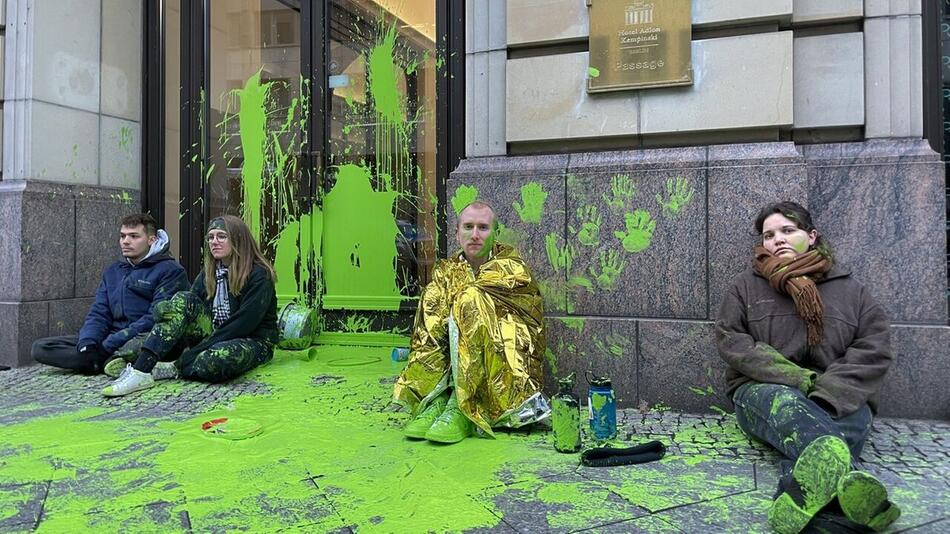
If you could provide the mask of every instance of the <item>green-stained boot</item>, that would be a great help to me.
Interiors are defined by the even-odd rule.
[[[430,441],[449,444],[461,441],[473,433],[473,424],[464,414],[459,408],[456,395],[453,389],[444,410],[431,426],[425,434],[425,438]]]
[[[852,471],[841,478],[837,486],[838,500],[843,512],[851,521],[870,528],[876,531],[882,531],[896,520],[901,514],[900,508],[888,500],[888,492],[882,483],[872,475],[863,471]]]
[[[777,497],[768,511],[768,520],[773,529],[781,534],[797,534],[804,529],[814,516],[835,497],[839,481],[850,469],[851,456],[847,444],[839,438],[832,436],[822,436],[811,443],[804,449],[793,467],[791,487]]]
[[[404,429],[404,435],[410,438],[419,439],[425,439],[428,430],[444,410],[449,397],[448,393],[443,393],[431,401],[427,407],[418,414],[408,423]]]

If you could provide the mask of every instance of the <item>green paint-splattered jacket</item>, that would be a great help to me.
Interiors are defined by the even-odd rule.
[[[808,348],[806,340],[806,325],[796,311],[792,299],[773,290],[766,279],[755,273],[751,268],[737,277],[723,299],[716,325],[719,353],[729,366],[726,375],[729,398],[739,386],[750,381],[782,384],[802,389],[813,399],[825,405],[836,418],[852,413],[868,402],[876,411],[876,396],[881,387],[885,373],[893,361],[888,320],[883,310],[864,287],[852,278],[849,271],[836,266],[816,285],[824,303],[824,338],[818,346]],[[817,374],[814,383],[808,380]]]
[[[214,344],[223,341],[241,338],[254,338],[276,343],[279,338],[277,323],[277,302],[274,284],[265,269],[259,265],[255,265],[239,295],[228,294],[231,314],[227,321],[213,331],[211,335],[189,350],[197,353],[210,347]],[[196,278],[190,290],[197,295],[210,307],[211,301],[205,288],[205,278],[203,270]]]

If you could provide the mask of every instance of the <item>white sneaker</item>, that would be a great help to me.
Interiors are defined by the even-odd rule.
[[[151,372],[152,378],[156,380],[173,379],[178,377],[179,373],[178,369],[173,362],[157,362]]]
[[[144,373],[135,369],[132,364],[128,364],[122,372],[117,380],[107,387],[102,390],[103,395],[109,397],[114,397],[123,396],[138,391],[150,388],[154,385],[154,379],[150,373]]]

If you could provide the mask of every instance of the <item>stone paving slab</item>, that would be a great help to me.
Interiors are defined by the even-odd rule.
[[[499,431],[496,440],[472,439],[450,448],[403,440],[398,432],[408,415],[389,403],[392,378],[399,368],[381,364],[367,371],[283,359],[230,384],[210,385],[172,380],[136,396],[105,400],[98,391],[110,381],[104,377],[83,377],[39,367],[0,372],[0,427],[14,429],[45,422],[71,428],[79,414],[83,426],[100,424],[116,430],[99,436],[92,432],[51,444],[38,439],[17,445],[0,435],[0,532],[97,530],[182,532],[235,530],[251,526],[269,531],[348,532],[398,531],[424,514],[442,518],[439,529],[478,532],[770,532],[764,517],[778,478],[777,453],[742,436],[731,415],[699,415],[650,410],[626,410],[618,413],[619,439],[630,444],[657,439],[667,446],[667,457],[662,462],[614,468],[579,467],[576,455],[554,454],[544,428]],[[270,431],[293,446],[293,425],[337,424],[339,431],[313,436],[298,457],[282,457],[278,439],[273,462],[253,464],[227,487],[197,489],[186,481],[200,474],[189,470],[173,473],[155,471],[152,458],[168,454],[177,444],[161,436],[173,436],[189,421],[241,405],[246,398],[262,398],[279,415],[282,403],[295,402],[296,414],[314,413],[313,420],[277,422]],[[950,422],[877,419],[861,460],[864,466],[885,481],[904,514],[889,532],[950,532]],[[497,465],[492,476],[473,483],[459,454]],[[195,469],[213,464],[224,450],[254,452],[236,444],[195,452]],[[339,440],[361,425],[376,428],[378,439],[366,441]],[[303,373],[298,392],[286,390],[279,377],[286,372]],[[146,438],[113,442],[124,427]],[[518,451],[517,462],[496,461],[508,451]],[[369,483],[369,488],[354,494],[353,486]]]

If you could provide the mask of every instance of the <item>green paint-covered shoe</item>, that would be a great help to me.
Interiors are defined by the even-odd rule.
[[[781,534],[797,534],[805,528],[818,511],[834,499],[839,481],[850,469],[851,456],[847,444],[839,438],[832,436],[822,436],[807,446],[796,461],[792,471],[791,487],[777,497],[769,509],[768,520],[773,529]]]
[[[899,507],[888,500],[888,492],[882,483],[871,474],[863,471],[853,471],[843,476],[839,481],[837,486],[838,500],[843,512],[849,520],[877,531],[882,531],[899,518],[901,511]]]
[[[431,426],[425,434],[425,438],[430,441],[449,444],[461,441],[473,433],[473,424],[464,414],[459,408],[454,391],[448,400],[444,410]]]
[[[431,401],[428,406],[406,425],[404,429],[404,435],[410,438],[419,439],[425,439],[428,430],[445,409],[448,398],[448,394],[442,394]]]
[[[104,374],[112,378],[118,378],[124,369],[125,369],[128,362],[121,357],[117,357],[106,363],[103,369]]]

